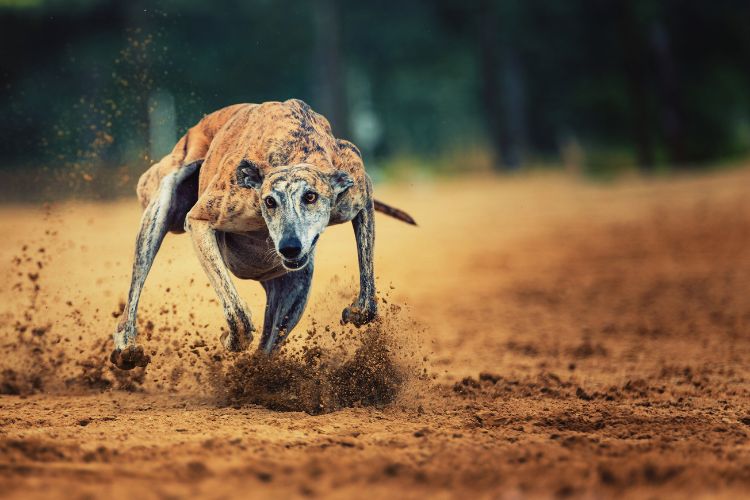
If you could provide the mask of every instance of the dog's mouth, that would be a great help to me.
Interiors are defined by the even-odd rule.
[[[290,259],[282,258],[281,261],[284,268],[288,270],[293,271],[299,270],[305,267],[309,260],[309,254],[300,257],[296,259]]]
[[[309,250],[306,254],[295,259],[288,259],[281,256],[281,261],[284,268],[290,271],[295,271],[299,270],[303,268],[308,264],[310,257],[313,253],[319,238],[319,235],[317,235],[313,240]]]

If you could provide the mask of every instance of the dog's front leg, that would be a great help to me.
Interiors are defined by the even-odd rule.
[[[219,297],[223,307],[225,317],[229,327],[229,331],[221,336],[221,341],[225,348],[231,351],[243,351],[252,340],[254,328],[247,308],[237,292],[221,255],[216,236],[216,231],[210,227],[209,221],[192,219],[189,213],[186,222],[186,229],[190,232],[194,246],[200,262],[211,284]]]
[[[371,183],[368,177],[365,205],[363,209],[352,219],[352,223],[356,239],[360,276],[360,288],[357,300],[350,306],[343,310],[342,319],[344,323],[352,323],[358,326],[365,324],[373,320],[377,314],[377,307],[373,258],[374,260],[374,207],[371,192]]]

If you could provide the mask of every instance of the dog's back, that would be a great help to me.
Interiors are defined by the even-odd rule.
[[[205,158],[209,148],[215,136],[237,112],[248,107],[257,106],[250,104],[237,104],[226,107],[207,115],[187,131],[176,144],[172,151],[142,174],[137,185],[137,192],[138,198],[143,208],[147,206],[153,196],[157,192],[159,184],[165,176],[194,161]]]
[[[163,177],[196,160],[206,159],[206,163],[201,167],[199,193],[203,192],[209,183],[220,171],[227,161],[234,161],[237,165],[242,158],[250,158],[262,163],[269,170],[291,164],[305,162],[325,167],[337,159],[339,146],[325,117],[311,110],[307,104],[297,99],[291,99],[284,102],[269,102],[261,104],[237,104],[223,108],[204,117],[181,138],[170,153],[149,168],[140,178],[137,189],[139,199],[143,207],[147,206]]]
[[[268,102],[261,104],[238,104],[227,107],[205,116],[178,141],[171,153],[149,168],[139,179],[137,190],[139,199],[144,209],[158,191],[160,183],[165,176],[197,161],[204,160],[200,168],[182,183],[180,189],[192,191],[179,198],[190,206],[180,207],[186,211],[199,199],[204,201],[194,208],[210,220],[223,219],[234,230],[253,230],[263,226],[256,193],[238,189],[235,178],[236,168],[242,160],[253,160],[267,175],[277,168],[300,163],[312,164],[322,172],[337,170],[345,171],[353,179],[353,185],[338,202],[342,212],[348,206],[360,206],[365,196],[365,170],[359,150],[350,142],[335,138],[327,119],[314,111],[301,100],[292,99],[282,102]],[[413,225],[411,216],[377,201],[374,209]],[[331,220],[332,225],[349,219],[334,213]],[[175,232],[183,232],[180,227],[170,229]]]

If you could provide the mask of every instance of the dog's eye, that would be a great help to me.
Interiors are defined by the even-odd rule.
[[[274,198],[270,196],[269,196],[264,199],[264,202],[267,208],[274,208],[278,205],[277,204]]]
[[[316,202],[318,198],[318,194],[314,192],[310,191],[309,191],[304,194],[303,199],[307,204],[311,204]]]

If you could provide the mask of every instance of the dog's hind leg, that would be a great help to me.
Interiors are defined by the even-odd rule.
[[[136,343],[136,317],[139,300],[146,278],[165,235],[171,229],[178,229],[182,224],[186,211],[184,200],[178,200],[178,189],[184,180],[196,173],[202,163],[202,159],[186,165],[167,175],[162,179],[155,197],[150,201],[143,214],[139,231],[137,236],[135,254],[130,288],[123,315],[114,334],[114,349],[110,358],[115,365],[122,369],[128,370],[138,366],[146,366],[150,359]]]
[[[308,298],[313,272],[313,256],[310,256],[310,261],[306,267],[298,271],[294,271],[273,279],[262,282],[267,298],[263,330],[259,348],[269,354],[274,350],[279,347],[298,323],[304,311]]]

